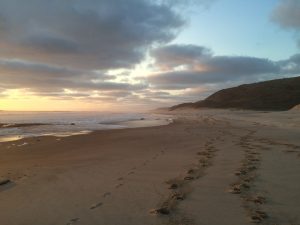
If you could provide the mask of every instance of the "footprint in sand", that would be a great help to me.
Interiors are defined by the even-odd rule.
[[[103,196],[104,198],[111,195],[111,192],[107,192],[103,194]]]
[[[8,179],[3,179],[5,180],[0,180],[0,192],[11,188],[15,186],[16,184],[10,180]]]
[[[196,179],[192,176],[186,176],[185,178],[184,176],[184,180],[188,181]]]
[[[0,180],[0,186],[2,186],[3,184],[3,186],[12,182],[8,179],[3,179],[5,180]]]
[[[170,185],[168,189],[176,189],[180,186],[178,184],[174,183]]]
[[[259,210],[255,210],[257,211],[252,212],[251,218],[252,222],[256,223],[260,223],[267,218],[268,218],[268,215],[264,212]]]
[[[154,160],[158,157],[156,156],[152,157],[152,159]]]
[[[90,209],[92,210],[97,208],[103,205],[102,201],[101,203],[100,201],[99,203],[97,203],[91,206]]]
[[[169,215],[170,214],[170,210],[166,207],[161,207],[163,208],[154,209],[150,210],[150,214],[154,214],[159,215],[157,214],[165,215]]]
[[[192,174],[196,171],[193,169],[189,169],[188,171],[187,169],[187,174]]]
[[[197,152],[197,155],[202,156],[206,156],[210,155],[210,153],[206,151],[200,151],[202,152]]]
[[[288,150],[284,150],[283,152],[288,153],[297,153],[299,151],[295,150],[289,149]]]
[[[247,199],[244,200],[255,203],[256,204],[261,204],[259,205],[266,203],[266,198],[262,196],[258,195],[257,196],[245,198]]]
[[[171,198],[176,200],[180,200],[181,201],[185,199],[185,198],[184,194],[180,193],[176,193],[176,192],[172,194]]]
[[[231,189],[227,190],[230,192],[228,193],[237,194],[241,194],[241,190],[240,185],[236,184],[235,184],[233,185],[232,185]]]
[[[74,218],[70,220],[66,225],[72,225],[79,221],[81,219],[79,218]]]
[[[115,187],[115,188],[119,188],[125,184],[121,183],[119,185],[118,183]]]
[[[161,207],[150,210],[150,213],[154,215],[169,215],[172,211],[176,204],[179,204],[176,202],[182,201],[186,198],[185,187],[187,185],[194,180],[199,179],[203,174],[203,167],[209,166],[210,164],[210,158],[214,158],[214,153],[210,152],[211,151],[218,151],[215,147],[210,145],[208,142],[206,148],[208,148],[211,150],[206,150],[195,153],[199,156],[199,163],[192,168],[188,169],[186,172],[185,176],[180,176],[180,178],[172,179],[165,182],[169,185],[168,188],[170,190],[170,194],[166,197],[166,200],[162,203]]]

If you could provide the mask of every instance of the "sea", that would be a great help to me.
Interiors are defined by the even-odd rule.
[[[0,122],[1,126],[0,131],[0,142],[14,141],[17,140],[30,137],[49,136],[63,137],[72,135],[87,134],[96,130],[119,129],[126,128],[143,127],[165,125],[172,122],[172,117],[165,115],[143,113],[127,113],[105,112],[32,112],[0,111]],[[17,126],[26,124],[37,124],[39,125],[27,126]]]

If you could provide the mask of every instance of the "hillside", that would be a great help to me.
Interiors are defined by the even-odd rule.
[[[300,104],[300,77],[296,77],[294,78],[290,78],[280,79],[256,83],[250,84],[246,84],[231,88],[221,90],[215,93],[203,100],[193,103],[186,103],[174,106],[169,109],[174,110],[182,108],[234,108],[238,109],[261,110],[288,110],[299,104]]]

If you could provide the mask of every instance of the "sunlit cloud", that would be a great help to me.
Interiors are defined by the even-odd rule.
[[[156,43],[164,43],[168,42],[174,38],[179,30],[184,25],[184,21],[181,16],[176,13],[176,11],[164,4],[157,3],[157,1],[135,0],[126,1],[120,0],[111,1],[109,0],[64,1],[30,0],[20,6],[19,0],[4,0],[0,2],[1,34],[0,44],[2,57],[9,58],[16,54],[20,58],[30,61],[37,61],[49,64],[53,64],[84,69],[94,69],[129,68],[142,61],[144,57],[145,50]]]

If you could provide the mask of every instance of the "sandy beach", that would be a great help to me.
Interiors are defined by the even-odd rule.
[[[279,112],[266,112],[215,110],[183,111],[174,113],[174,122],[168,125],[152,127],[98,131],[88,134],[61,138],[55,137],[38,137],[9,142],[0,143],[0,225],[147,225],[244,225],[256,223],[278,225],[300,225],[300,126],[299,111]]]

